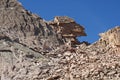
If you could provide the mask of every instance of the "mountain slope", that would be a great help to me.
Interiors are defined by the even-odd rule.
[[[120,47],[119,49],[120,43],[119,45],[120,37],[120,27],[118,26],[105,32],[100,34],[100,39],[94,43],[92,44],[87,44],[87,42],[78,43],[76,39],[77,36],[86,36],[86,34],[83,27],[75,22],[74,20],[70,18],[65,16],[59,17],[58,16],[52,21],[45,21],[40,17],[24,9],[20,3],[16,0],[0,0],[0,80],[120,80],[120,53],[119,55]],[[59,21],[59,20],[59,19],[63,21]]]
[[[43,19],[36,15],[24,9],[20,3],[15,0],[1,0],[0,3],[1,4],[0,11],[1,9],[0,14],[0,26],[1,30],[0,31],[0,35],[3,36],[9,37],[9,39],[13,40],[11,41],[15,41],[25,45],[29,47],[34,49],[34,48],[38,49],[39,52],[41,50],[43,45],[46,43],[46,46],[49,46],[51,49],[54,48],[54,47],[59,45],[59,42],[58,41],[55,33],[52,29]]]

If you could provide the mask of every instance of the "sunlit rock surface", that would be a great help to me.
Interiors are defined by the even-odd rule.
[[[26,10],[22,7],[21,3],[17,2],[17,0],[0,0],[0,80],[119,80],[120,78],[120,53],[119,49],[120,43],[120,36],[119,38],[120,32],[120,27],[118,26],[105,32],[100,34],[100,39],[92,44],[88,45],[84,42],[79,44],[73,43],[76,41],[74,37],[81,36],[86,36],[86,34],[84,30],[84,27],[78,24],[72,19],[66,16],[59,16],[55,17],[53,21],[45,21],[40,17]],[[70,46],[65,45],[71,42]],[[76,45],[76,46],[72,47],[71,45]]]

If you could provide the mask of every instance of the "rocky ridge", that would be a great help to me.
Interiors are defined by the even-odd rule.
[[[119,40],[120,42],[119,33],[120,27],[118,26],[105,32],[100,34],[100,39],[94,43],[89,45],[83,42],[83,43],[78,44],[76,43],[74,47],[70,44],[66,45],[68,43],[74,41],[76,42],[75,37],[78,36],[86,36],[86,34],[83,27],[75,22],[74,20],[66,16],[58,16],[52,21],[44,21],[43,19],[36,15],[24,9],[20,3],[15,0],[1,0],[0,3],[0,36],[0,80],[120,80],[120,67]],[[65,32],[66,28],[68,31]],[[67,28],[70,27],[70,29]]]
[[[36,49],[36,51],[40,51],[43,50],[44,45],[51,49],[56,47],[56,46],[60,45],[60,44],[57,39],[59,39],[56,36],[55,32],[52,29],[43,19],[36,15],[31,13],[30,11],[25,10],[19,2],[16,1],[18,0],[1,0],[0,2],[1,4],[0,11],[1,9],[0,14],[0,36],[3,36],[7,37],[13,41],[15,41],[22,44],[27,46],[33,49]]]

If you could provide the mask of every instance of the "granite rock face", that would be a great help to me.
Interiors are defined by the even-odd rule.
[[[44,21],[43,19],[36,15],[24,9],[20,3],[15,0],[0,0],[0,80],[120,80],[120,31],[120,27],[118,26],[105,32],[100,34],[100,39],[94,43],[88,45],[84,42],[79,44],[74,42],[76,42],[75,37],[80,36],[86,36],[83,26],[82,26],[78,24],[72,19],[66,16],[58,16],[52,21]],[[70,43],[68,42],[73,43],[70,45],[77,45],[68,47],[67,43]]]

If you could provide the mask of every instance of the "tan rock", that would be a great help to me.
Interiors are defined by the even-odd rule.
[[[54,22],[57,23],[62,24],[63,22],[63,24],[67,23],[76,22],[74,20],[66,16],[57,16],[54,18]]]
[[[107,46],[112,47],[112,49],[110,49],[110,52],[113,53],[119,53],[120,51],[120,26],[118,26],[114,28],[107,31],[108,32],[102,33],[100,34],[101,38],[100,39],[102,45],[103,43]]]
[[[61,34],[61,36],[67,40],[68,43],[69,40],[74,44],[78,43],[78,40],[77,42],[76,37],[81,36],[86,36],[86,34],[84,30],[83,26],[80,25],[76,23],[73,19],[66,16],[56,16],[53,21],[49,22],[49,23],[55,31],[59,34]]]
[[[120,45],[120,27],[118,26],[114,28],[107,31],[107,32],[99,34],[101,36],[101,40],[102,40],[106,41],[109,45],[114,46],[115,46],[119,47]]]

